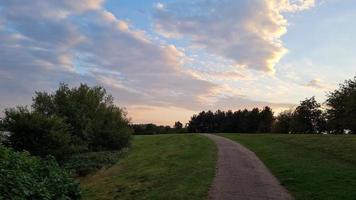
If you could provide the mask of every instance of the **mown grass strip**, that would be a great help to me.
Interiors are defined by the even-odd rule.
[[[213,179],[216,159],[216,148],[214,143],[209,139],[199,135],[159,135],[155,136],[135,136],[133,142],[133,146],[128,155],[111,168],[99,172],[91,176],[81,179],[81,183],[85,200],[101,200],[112,199],[129,200],[133,199],[137,200],[142,199],[179,199],[202,200],[206,198],[211,183]]]

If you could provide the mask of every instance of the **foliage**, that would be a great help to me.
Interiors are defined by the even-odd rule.
[[[5,142],[7,138],[3,123],[3,121],[0,117],[0,145],[4,143]]]
[[[73,152],[71,141],[71,137],[68,130],[68,127],[61,118],[54,116],[47,117],[37,113],[31,113],[27,108],[21,107],[14,109],[9,109],[5,111],[5,117],[3,120],[3,128],[11,133],[7,138],[6,141],[13,149],[21,151],[24,150],[29,151],[32,155],[44,157],[48,155],[53,155],[59,160],[61,160]]]
[[[156,125],[151,123],[149,124],[132,124],[131,127],[134,131],[134,134],[137,135],[149,135],[162,134],[175,133],[175,129],[173,129],[169,126]]]
[[[274,119],[272,110],[266,106],[262,111],[257,108],[255,108],[250,111],[246,109],[240,110],[234,112],[230,110],[226,112],[218,110],[214,113],[211,111],[205,111],[201,112],[197,115],[193,115],[188,125],[188,132],[219,133],[239,132],[240,133],[269,133],[267,132],[303,134],[310,133],[347,133],[356,134],[356,77],[352,80],[347,80],[344,84],[340,85],[340,88],[328,94],[328,98],[325,103],[327,107],[323,109],[320,103],[317,102],[314,97],[301,101],[299,105],[293,110],[288,110],[281,113]]]
[[[65,161],[64,168],[74,172],[74,175],[79,176],[85,176],[98,170],[112,165],[116,163],[123,155],[126,151],[124,150],[122,151],[111,151],[91,152],[79,154],[74,155],[67,160]]]
[[[326,132],[327,120],[326,122],[325,112],[321,109],[321,105],[316,101],[314,97],[301,101],[299,106],[297,106],[295,110],[289,110],[282,112],[276,117],[276,121],[273,126],[273,132],[278,133],[289,133],[300,134],[300,133],[304,134],[309,133],[309,134],[314,133],[322,133]]]
[[[326,104],[328,107],[327,115],[328,121],[328,127],[331,132],[336,133],[344,133],[346,129],[351,131],[351,133],[356,134],[356,77],[353,79],[345,81],[345,83],[340,85],[339,89],[336,90],[328,94],[328,98]]]
[[[119,150],[128,146],[130,142],[131,130],[128,125],[129,121],[124,110],[114,105],[112,96],[107,94],[105,89],[98,86],[94,87],[90,87],[85,84],[82,84],[78,87],[70,88],[65,84],[61,84],[58,90],[51,94],[44,92],[36,92],[36,95],[33,99],[33,104],[32,106],[35,112],[48,116],[58,116],[64,119],[65,122],[70,125],[70,134],[83,144],[87,144],[90,151],[113,150]]]
[[[135,136],[133,140],[133,144],[129,154],[113,166],[107,169],[102,170],[91,176],[87,176],[80,179],[83,190],[83,199],[89,200],[104,199],[137,200],[145,199],[166,200],[180,200],[184,199],[195,200],[205,200],[212,181],[214,176],[217,151],[216,147],[212,141],[205,137],[198,135],[168,134],[170,135]]]
[[[71,200],[80,199],[80,190],[79,186],[66,172],[61,169],[53,158],[49,158],[45,160],[30,156],[28,152],[15,152],[0,145],[0,200],[17,200],[24,199],[47,200],[57,199],[66,200]]]
[[[274,123],[275,119],[273,115],[272,109],[269,107],[265,107],[259,114],[259,119],[258,132],[263,133],[267,133],[271,132],[273,123]]]
[[[276,117],[276,121],[274,125],[273,126],[273,130],[271,130],[275,133],[289,133],[291,132],[291,128],[290,125],[293,118],[293,111],[291,110],[287,110],[282,112]]]
[[[180,131],[183,129],[183,125],[180,121],[176,121],[178,122],[175,122],[174,127],[175,130]]]
[[[326,130],[325,129],[325,119],[323,116],[323,112],[322,112],[320,104],[316,101],[314,97],[309,98],[311,99],[306,99],[303,101],[301,101],[300,105],[297,107],[293,113],[291,122],[290,126],[292,134],[293,133],[321,133]]]
[[[235,112],[229,111],[225,112],[219,110],[214,113],[212,111],[202,112],[197,115],[192,116],[189,122],[188,127],[189,132],[211,133],[230,132],[242,132],[247,133],[266,132],[270,132],[274,119],[272,109],[266,106],[261,112],[258,108],[255,108],[250,111],[246,110],[239,110]]]

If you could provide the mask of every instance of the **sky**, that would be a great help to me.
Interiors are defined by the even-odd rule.
[[[314,96],[321,102],[325,101],[327,92],[337,89],[339,83],[356,75],[356,39],[356,4],[354,0],[158,0],[32,0],[26,3],[21,0],[1,0],[0,5],[0,110],[18,105],[30,105],[35,91],[54,91],[62,81],[74,87],[81,83],[104,86],[114,97],[117,105],[126,109],[133,123],[153,123],[171,126],[176,121],[188,122],[192,115],[203,110],[233,110],[256,107],[271,106],[276,113],[282,110],[291,108],[304,99]]]

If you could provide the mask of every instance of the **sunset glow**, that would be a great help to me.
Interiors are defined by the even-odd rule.
[[[53,91],[62,81],[74,87],[82,83],[104,86],[114,97],[116,104],[125,108],[133,123],[154,123],[164,125],[173,125],[176,120],[186,123],[193,114],[205,110],[233,110],[257,107],[270,106],[276,112],[293,107],[301,100],[314,96],[322,103],[325,99],[326,91],[331,91],[346,79],[352,78],[356,73],[356,58],[354,54],[356,47],[356,3],[351,0],[173,0],[119,0],[64,0],[60,1],[48,0],[32,0],[30,4],[19,0],[1,0],[0,5],[0,110],[18,105],[30,105],[35,91]]]

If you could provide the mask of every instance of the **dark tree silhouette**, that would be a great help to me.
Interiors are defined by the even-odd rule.
[[[274,120],[272,111],[270,107],[266,107],[261,111],[257,108],[255,108],[250,111],[246,109],[242,111],[240,110],[233,112],[230,110],[226,112],[218,110],[214,113],[211,111],[202,111],[197,115],[193,115],[190,120],[188,124],[188,132],[203,133],[235,132],[244,133],[270,132]]]
[[[178,122],[175,122],[174,127],[174,129],[178,131],[182,130],[183,126],[183,125],[180,121],[176,121]]]
[[[275,119],[274,118],[273,113],[271,108],[267,106],[259,113],[260,122],[259,120],[258,132],[267,133],[271,132],[273,123]]]
[[[273,131],[275,133],[289,133],[291,132],[291,128],[290,126],[293,116],[293,111],[291,110],[287,110],[282,112],[276,117],[275,125],[274,123],[273,128],[272,132]]]
[[[335,133],[343,133],[347,130],[351,131],[351,133],[356,134],[356,76],[354,79],[348,80],[344,82],[345,83],[340,85],[339,89],[336,90],[328,94],[328,99],[326,100],[326,104],[328,107],[327,114],[328,124],[328,128],[330,132]]]
[[[324,120],[321,108],[321,106],[315,99],[315,97],[311,97],[310,99],[306,99],[300,103],[300,104],[295,110],[293,114],[293,117],[291,121],[291,132],[294,133],[320,133],[324,131]]]

